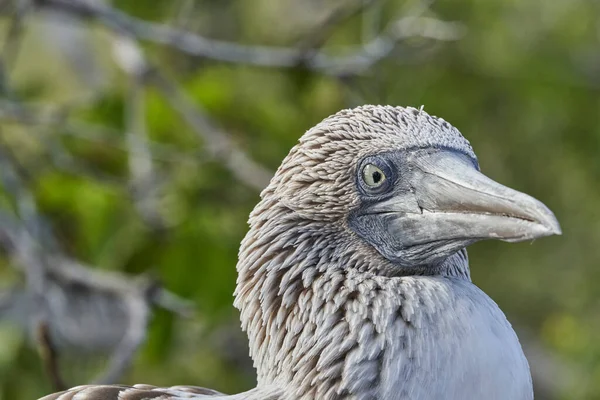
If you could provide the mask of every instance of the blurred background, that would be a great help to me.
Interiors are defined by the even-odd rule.
[[[0,0],[0,400],[32,400],[57,388],[93,382],[153,383],[158,385],[197,384],[232,393],[254,386],[254,373],[232,301],[238,244],[247,230],[246,219],[271,174],[304,131],[335,111],[367,103],[425,106],[425,110],[452,123],[471,141],[484,172],[495,180],[539,198],[553,210],[562,224],[564,235],[531,243],[509,244],[492,241],[476,244],[469,250],[473,280],[501,306],[519,334],[533,370],[537,399],[600,399],[600,118],[600,3],[581,0],[276,0],[114,0]]]

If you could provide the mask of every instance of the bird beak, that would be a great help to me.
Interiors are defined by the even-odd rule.
[[[404,248],[426,244],[431,248],[444,247],[450,251],[482,239],[497,239],[509,242],[518,242],[561,233],[559,223],[551,211],[542,203],[529,195],[513,190],[494,181],[478,171],[473,161],[460,153],[442,150],[417,150],[407,154],[409,167],[403,180],[410,189],[392,197],[377,206],[385,219],[390,235]]]

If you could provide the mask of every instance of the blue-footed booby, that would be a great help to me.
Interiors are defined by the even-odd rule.
[[[242,329],[247,333],[257,376],[257,387],[244,393],[229,396],[207,389],[185,386],[162,388],[146,385],[82,386],[42,398],[46,400],[136,400],[140,399],[285,400],[374,400],[529,400],[533,398],[532,382],[528,364],[513,328],[495,302],[471,282],[466,246],[486,238],[517,242],[562,233],[554,214],[538,200],[506,187],[481,174],[472,146],[453,125],[420,109],[386,106],[364,106],[337,112],[306,132],[285,158],[249,218],[249,231],[241,244],[237,266],[238,276],[234,305],[240,310]]]

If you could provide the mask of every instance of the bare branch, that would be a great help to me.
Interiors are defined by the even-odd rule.
[[[130,366],[136,351],[146,338],[147,328],[150,316],[151,310],[145,298],[131,295],[124,298],[123,304],[125,305],[129,316],[128,323],[124,336],[112,353],[109,364],[104,374],[95,380],[95,383],[101,384],[116,383]]]
[[[130,77],[130,87],[128,93],[125,112],[126,140],[128,149],[129,175],[130,188],[135,206],[142,218],[149,226],[158,231],[164,230],[168,222],[163,217],[159,210],[159,197],[161,189],[161,184],[152,162],[152,156],[148,144],[148,139],[146,129],[146,119],[144,99],[145,89],[144,83],[147,72],[145,62],[136,43],[128,37],[121,36],[113,40],[114,59],[117,63]]]
[[[139,77],[143,77],[156,86],[171,105],[203,140],[206,149],[210,156],[222,162],[237,179],[258,190],[262,190],[269,183],[272,173],[264,167],[255,162],[235,144],[228,134],[217,126],[202,110],[199,105],[194,104],[176,85],[161,74],[156,67],[150,65],[137,45],[131,41],[117,41],[117,56],[118,64],[127,72]]]
[[[171,105],[186,121],[203,140],[209,154],[214,158],[222,162],[233,175],[242,182],[260,191],[267,186],[273,173],[261,165],[252,160],[249,156],[236,145],[227,133],[218,127],[209,118],[198,105],[193,103],[176,85],[163,76],[153,73],[153,83],[162,93]]]
[[[136,351],[145,339],[152,307],[163,305],[181,315],[190,313],[193,307],[189,303],[164,289],[153,279],[146,277],[132,277],[116,272],[98,270],[50,250],[36,251],[38,246],[17,219],[0,211],[0,245],[26,270],[32,267],[41,272],[44,288],[41,297],[28,285],[24,296],[19,296],[19,300],[35,302],[30,306],[21,309],[34,311],[35,315],[20,316],[26,326],[43,327],[46,339],[36,331],[36,336],[42,347],[46,367],[53,382],[60,376],[56,361],[59,356],[59,349],[66,347],[83,351],[109,351],[111,356],[108,366],[95,383],[115,383],[129,366]],[[11,303],[12,297],[1,303]],[[40,300],[45,306],[40,308]],[[28,281],[33,276],[27,275]]]
[[[61,375],[58,363],[58,353],[52,341],[48,324],[46,321],[39,322],[37,335],[39,347],[40,355],[43,361],[47,373],[51,380],[52,386],[55,391],[67,390],[67,386]]]
[[[12,5],[13,10],[4,42],[2,48],[2,53],[0,59],[0,91],[6,95],[10,93],[8,86],[8,76],[17,57],[21,46],[23,33],[23,25],[25,17],[30,8],[31,4],[28,0],[24,0],[22,1],[14,1]]]
[[[302,66],[329,75],[361,74],[369,67],[389,55],[397,42],[412,36],[421,36],[438,40],[455,40],[461,37],[463,29],[456,23],[439,22],[439,24],[447,24],[447,29],[443,30],[438,29],[435,35],[412,16],[410,22],[411,29],[388,29],[363,46],[357,46],[346,49],[344,56],[331,56],[315,48],[313,53],[306,48],[263,46],[252,46],[211,39],[172,27],[138,19],[108,6],[75,0],[36,0],[39,5],[56,9],[85,18],[93,19],[120,33],[126,33],[136,38],[170,46],[190,55],[226,62],[266,67],[286,68]],[[320,39],[311,44],[320,45],[324,41]],[[325,26],[329,29],[327,20]]]
[[[162,288],[155,293],[155,294],[150,296],[153,304],[177,315],[184,318],[188,318],[192,316],[195,311],[195,308],[192,302],[185,300],[174,294]]]
[[[24,125],[41,126],[58,130],[60,135],[65,135],[96,143],[123,151],[136,153],[137,149],[128,147],[127,143],[118,141],[124,135],[119,130],[87,122],[71,121],[66,117],[68,113],[61,108],[57,109],[50,107],[46,109],[29,105],[19,102],[0,101],[0,121],[16,123]],[[147,140],[147,144],[153,160],[175,163],[180,163],[184,160],[190,160],[200,161],[204,158],[200,152],[183,152],[172,146]]]
[[[18,212],[25,223],[7,214],[0,214],[0,244],[23,269],[26,276],[26,294],[20,298],[34,303],[29,309],[32,314],[25,320],[26,326],[34,326],[45,367],[51,380],[58,391],[63,385],[58,365],[58,343],[82,348],[95,346],[101,348],[108,346],[111,350],[110,362],[103,375],[97,379],[97,383],[108,383],[116,381],[129,366],[136,351],[144,340],[152,307],[158,303],[157,299],[170,299],[173,304],[178,304],[176,296],[161,289],[154,280],[142,279],[134,280],[122,274],[95,271],[61,254],[57,243],[48,229],[43,229],[43,218],[38,213],[34,198],[20,174],[18,165],[7,146],[0,146],[0,177],[6,191],[15,198]]]
[[[108,82],[106,71],[103,64],[99,62],[99,55],[93,40],[93,34],[84,20],[77,16],[53,9],[45,9],[39,19],[40,24],[44,31],[43,39],[51,48],[65,63],[70,68],[73,77],[77,79],[79,84],[95,95],[102,93]],[[103,0],[90,0],[94,2]]]
[[[345,4],[338,7],[328,15],[322,23],[307,37],[302,39],[296,48],[306,53],[302,58],[311,56],[309,53],[314,51],[323,47],[333,32],[340,24],[356,15],[361,13],[380,1],[378,0],[358,0],[350,8]]]

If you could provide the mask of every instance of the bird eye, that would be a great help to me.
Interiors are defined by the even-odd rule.
[[[368,164],[364,166],[362,174],[364,182],[368,187],[372,188],[376,188],[382,185],[386,178],[385,174],[381,169],[376,166],[372,164]]]

